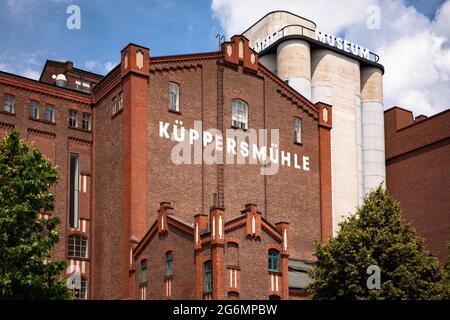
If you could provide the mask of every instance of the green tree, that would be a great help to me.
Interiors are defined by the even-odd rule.
[[[54,211],[54,194],[48,190],[58,179],[57,168],[36,149],[31,149],[31,145],[21,140],[17,131],[14,131],[0,140],[0,299],[67,299],[73,297],[61,275],[65,267],[65,261],[50,261],[50,251],[59,238],[58,225],[60,221],[57,217],[43,218],[42,213]]]
[[[317,243],[314,255],[317,257],[317,262],[309,273],[313,281],[307,289],[313,299],[439,299],[448,298],[448,281],[445,281],[445,272],[443,266],[425,250],[422,238],[418,236],[413,228],[402,220],[401,207],[390,195],[380,186],[367,195],[362,206],[358,208],[356,214],[350,217],[340,224],[340,230],[337,235],[324,245]],[[380,289],[368,289],[367,280],[373,273],[367,274],[368,266],[378,266],[380,271]]]

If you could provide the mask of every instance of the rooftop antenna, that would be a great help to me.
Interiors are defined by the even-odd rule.
[[[216,39],[218,39],[218,48],[220,52],[221,49],[221,45],[222,41],[225,41],[225,36],[220,34],[219,32],[216,36]]]

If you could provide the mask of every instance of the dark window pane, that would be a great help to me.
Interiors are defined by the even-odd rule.
[[[79,202],[78,204],[79,198],[79,154],[70,153],[70,184],[69,193],[70,191],[69,198],[69,226],[73,228],[78,228],[78,221],[79,215],[78,208]]]

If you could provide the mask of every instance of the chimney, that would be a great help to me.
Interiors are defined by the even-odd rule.
[[[418,123],[416,122],[420,122],[427,119],[428,117],[425,115],[422,114],[420,115],[415,118],[415,122]]]

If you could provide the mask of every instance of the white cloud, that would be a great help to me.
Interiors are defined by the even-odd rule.
[[[96,72],[101,74],[105,74],[111,71],[117,64],[109,61],[104,63],[96,60],[89,60],[84,63],[84,65],[87,71]]]
[[[380,62],[385,66],[384,85],[384,101],[386,109],[396,105],[413,110],[416,115],[422,113],[431,115],[448,108],[450,103],[450,0],[446,1],[439,9],[433,21],[416,10],[413,6],[407,6],[404,1],[374,0],[325,1],[321,0],[310,1],[304,0],[261,0],[256,3],[249,0],[212,0],[213,16],[219,20],[228,37],[242,32],[267,13],[274,10],[287,10],[314,21],[320,30],[334,34],[343,33],[347,39],[369,48],[380,56]],[[381,16],[381,30],[369,30],[366,25],[367,15],[366,11],[369,5],[379,5]]]
[[[367,8],[374,1],[368,0],[346,1],[344,6],[342,0],[317,0],[313,1],[299,0],[260,0],[256,1],[248,0],[212,0],[212,8],[214,15],[220,22],[229,37],[235,34],[239,34],[269,12],[276,10],[287,10],[314,21],[323,30],[331,33],[335,33],[356,23],[365,23],[365,12]],[[334,16],[330,17],[331,13]]]
[[[28,78],[36,80],[38,80],[40,76],[40,72],[37,71],[30,68],[27,68],[21,71],[21,75]]]
[[[117,63],[110,62],[106,62],[105,64],[104,62],[104,66],[106,73],[110,72],[117,64]]]
[[[0,70],[6,72],[20,75],[29,78],[36,80],[39,79],[40,73],[42,66],[41,61],[45,61],[44,60],[43,56],[45,56],[47,52],[38,50],[31,53],[28,53],[16,50],[8,49],[0,53]]]

